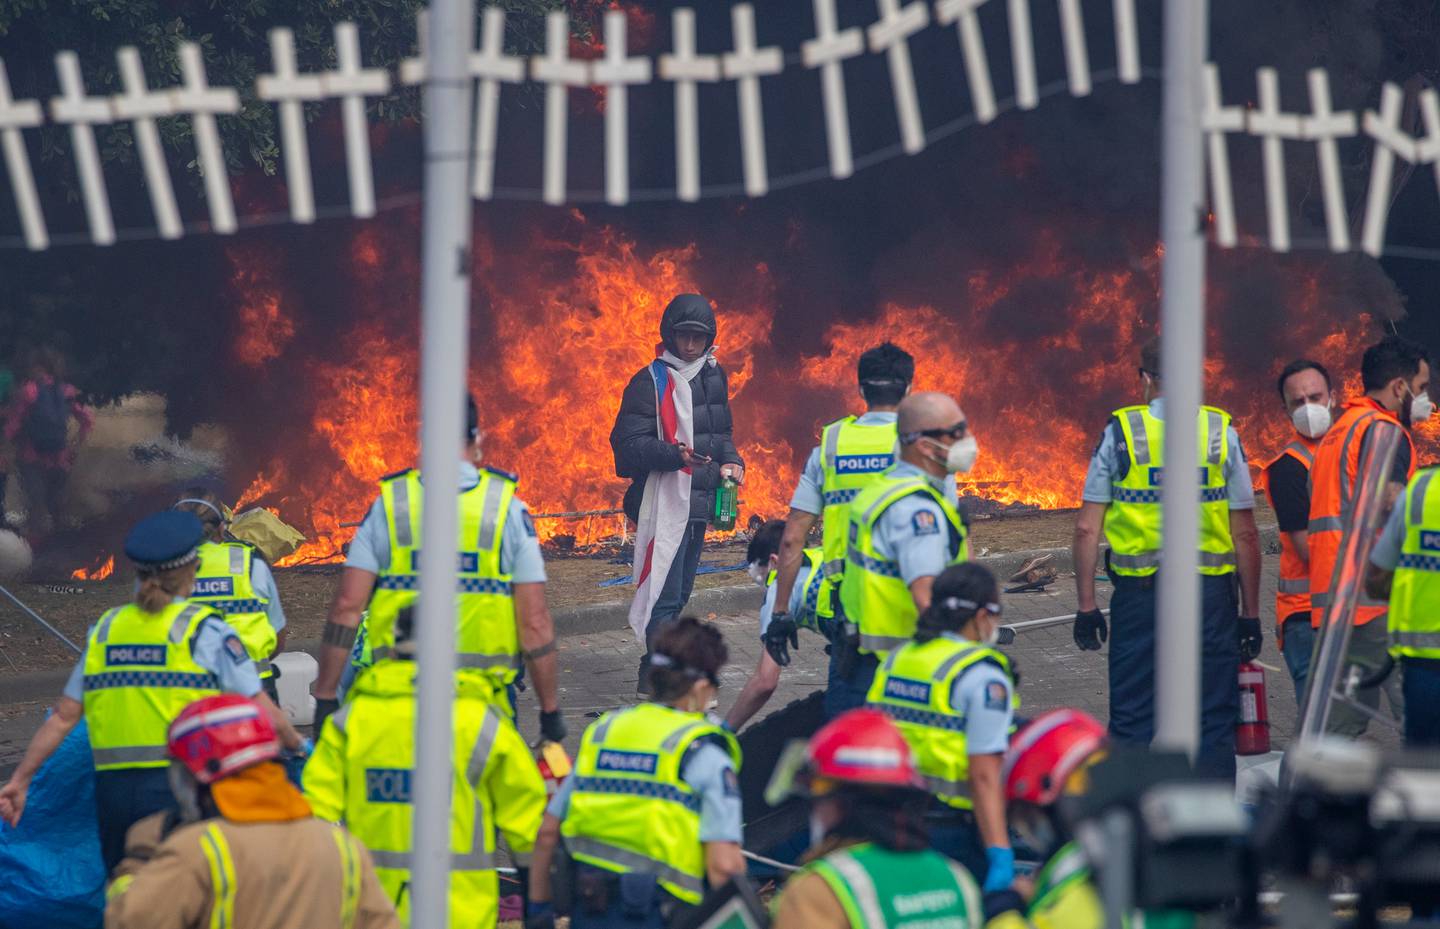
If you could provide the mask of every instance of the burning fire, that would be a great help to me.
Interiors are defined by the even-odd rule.
[[[1123,267],[1093,267],[1067,249],[1059,232],[1038,230],[1025,256],[1006,267],[980,269],[956,280],[951,306],[886,300],[871,320],[823,322],[798,354],[775,342],[776,285],[763,262],[726,275],[716,354],[728,372],[739,447],[747,465],[742,509],[765,517],[784,516],[802,462],[822,423],[859,408],[854,362],[861,351],[887,338],[917,356],[917,387],[957,395],[981,443],[981,460],[960,488],[991,500],[1052,508],[1077,506],[1088,457],[1110,410],[1140,400],[1134,360],[1138,345],[1153,327],[1158,303],[1159,250]],[[618,507],[626,483],[615,477],[608,437],[625,384],[653,358],[661,309],[677,292],[702,292],[706,257],[696,244],[647,250],[609,227],[596,227],[574,212],[575,236],[508,243],[477,236],[474,301],[489,311],[475,314],[470,387],[480,406],[487,464],[520,472],[520,494],[536,514]],[[337,558],[376,494],[379,477],[416,464],[417,343],[412,314],[397,314],[394,293],[363,297],[338,335],[339,359],[306,361],[306,385],[319,401],[300,438],[263,466],[235,506],[268,505],[311,539],[281,565]],[[1291,356],[1316,356],[1337,371],[1354,371],[1360,349],[1375,336],[1373,324],[1354,311],[1354,296],[1333,292],[1322,258],[1307,266],[1296,260],[1296,282],[1258,314],[1251,294],[1211,284],[1207,400],[1230,411],[1256,470],[1291,439],[1273,387],[1273,376]],[[246,272],[242,257],[236,279],[249,281],[244,327],[266,346],[283,345],[293,331],[280,287]],[[351,255],[365,296],[399,275],[415,281],[415,267],[394,267],[374,226],[357,232]],[[538,521],[542,538],[571,533],[581,545],[615,534],[618,517]],[[1231,268],[1214,279],[1244,281],[1244,268]],[[1230,253],[1216,263],[1272,260]]]
[[[88,569],[84,568],[76,568],[71,575],[72,580],[91,581],[99,581],[107,579],[113,574],[115,567],[115,555],[110,555],[104,562]]]

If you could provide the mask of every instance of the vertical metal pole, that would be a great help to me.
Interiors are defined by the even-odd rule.
[[[411,787],[414,832],[410,889],[411,925],[415,929],[446,929],[448,921],[452,768],[452,710],[455,661],[458,512],[456,500],[465,416],[464,399],[468,345],[471,198],[468,185],[471,100],[471,82],[466,75],[465,58],[473,44],[475,27],[473,0],[431,0],[426,48],[429,59],[424,84],[424,183],[422,252],[421,387],[421,467],[426,489],[423,503],[417,642],[418,681],[415,756]]]
[[[1205,258],[1202,135],[1200,126],[1202,75],[1208,25],[1207,0],[1166,0],[1164,15],[1164,70],[1161,228],[1164,251],[1162,267],[1161,360],[1166,422],[1162,495],[1163,551],[1157,601],[1156,745],[1195,756],[1199,743],[1201,641],[1200,584],[1198,575],[1199,501],[1197,420],[1203,389]]]

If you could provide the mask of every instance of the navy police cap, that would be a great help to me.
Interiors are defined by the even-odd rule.
[[[197,550],[205,532],[200,521],[193,513],[167,510],[145,518],[133,527],[125,541],[125,555],[139,567],[154,570],[164,570],[185,565],[197,557]]]

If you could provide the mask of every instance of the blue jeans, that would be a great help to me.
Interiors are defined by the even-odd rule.
[[[646,631],[647,643],[652,643],[664,624],[676,620],[686,606],[693,590],[695,576],[700,561],[707,524],[703,521],[691,519],[682,538],[648,622]]]
[[[932,808],[925,818],[931,848],[959,863],[970,873],[978,885],[983,885],[989,868],[985,846],[972,813],[955,811],[937,800],[932,802]]]
[[[1404,720],[1404,741],[1407,748],[1440,748],[1440,660],[1430,659],[1402,658],[1405,709]]]
[[[1298,613],[1286,618],[1283,625],[1282,653],[1294,685],[1297,707],[1303,710],[1303,701],[1313,654],[1315,639],[1315,631],[1312,627],[1310,613]]]
[[[849,710],[864,706],[872,682],[879,665],[878,659],[873,655],[859,655],[854,661],[854,666],[848,676],[841,675],[836,655],[846,647],[843,643],[835,643],[831,647],[827,684],[824,699],[824,708],[827,721],[836,717]]]
[[[1116,741],[1148,746],[1155,734],[1156,618],[1155,578],[1117,577],[1111,603],[1109,655],[1110,733]],[[1235,775],[1235,728],[1238,711],[1238,611],[1233,581],[1230,576],[1202,576],[1202,640],[1200,745],[1195,764],[1197,774],[1232,779]]]
[[[138,768],[97,771],[95,779],[95,796],[97,808],[99,838],[103,864],[108,875],[123,860],[126,834],[131,826],[143,818],[175,806],[175,799],[169,787],[166,768]]]

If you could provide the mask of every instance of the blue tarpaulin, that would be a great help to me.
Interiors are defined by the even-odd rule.
[[[99,848],[94,791],[94,769],[84,719],[37,774],[30,787],[21,823],[14,830],[0,822],[0,928],[19,929],[42,926],[57,929],[96,929],[103,921],[105,876]]]

